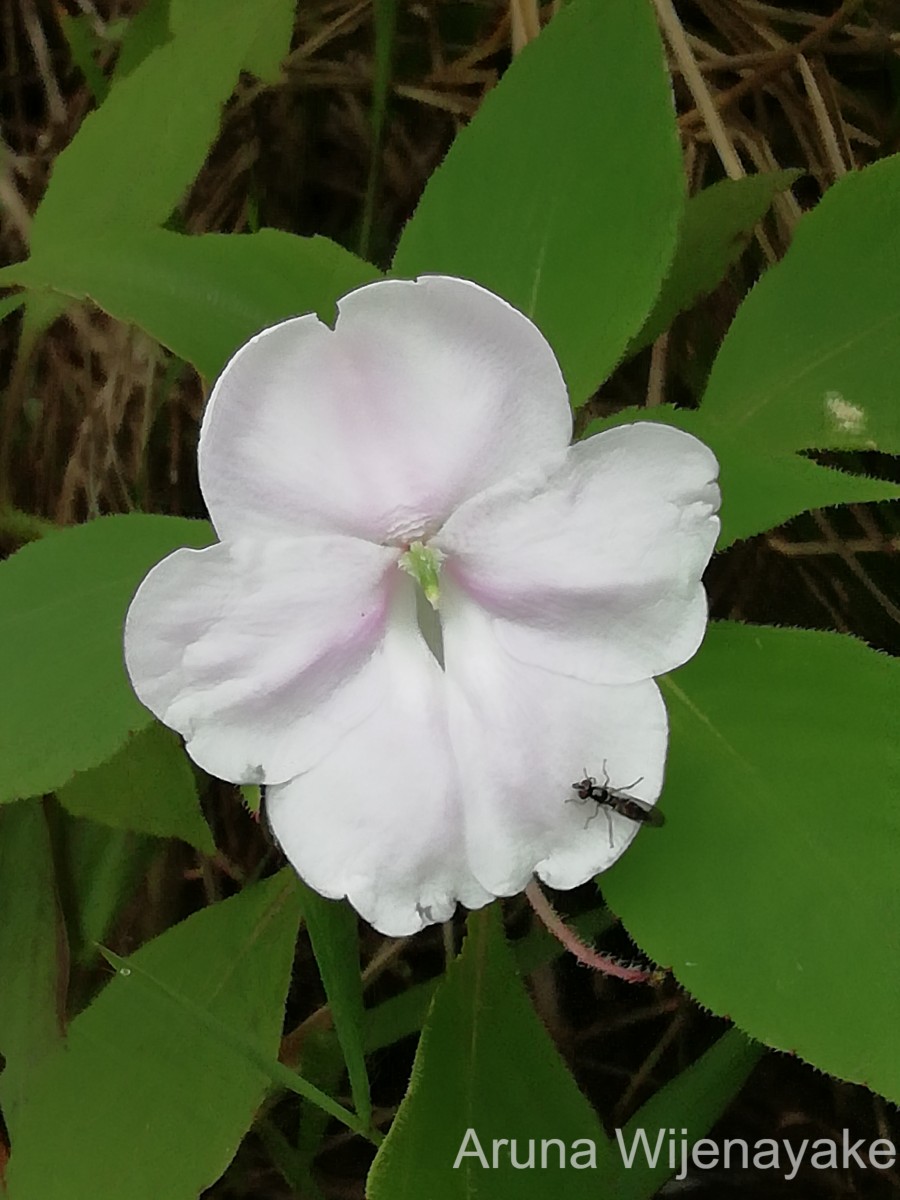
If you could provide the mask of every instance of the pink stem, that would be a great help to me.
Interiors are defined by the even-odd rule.
[[[618,978],[628,982],[650,982],[659,979],[659,972],[627,966],[590,948],[570,929],[556,912],[535,879],[525,888],[525,895],[534,911],[551,934],[581,963],[606,975]]]

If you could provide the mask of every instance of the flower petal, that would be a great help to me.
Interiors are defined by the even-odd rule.
[[[495,635],[508,652],[522,661],[590,681],[615,684],[633,682],[666,672],[690,658],[701,642],[707,622],[707,600],[700,579],[719,533],[717,463],[710,450],[692,436],[665,424],[639,423],[608,430],[572,447],[563,465],[543,484],[521,478],[508,481],[461,506],[431,543],[449,556],[443,570],[477,602],[499,618]]]
[[[275,538],[177,551],[155,567],[144,580],[129,609],[125,637],[126,664],[138,697],[159,719],[183,735],[192,758],[208,772],[235,782],[280,782],[313,764],[382,701],[371,680],[371,663],[386,626],[392,585],[409,582],[396,568],[397,552],[356,539],[318,536],[301,539]]]
[[[552,351],[534,324],[500,298],[467,281],[433,275],[413,282],[385,279],[344,296],[333,331],[312,313],[262,331],[236,354],[217,381],[204,416],[199,449],[201,487],[218,533],[226,540],[256,529],[287,533],[338,532],[382,542],[407,543],[434,531],[461,502],[514,472],[544,460],[558,460],[570,440],[571,420],[564,382]]]
[[[467,852],[473,875],[486,890],[505,896],[521,890],[535,872],[552,886],[568,890],[613,864],[638,832],[636,823],[615,813],[600,813],[592,801],[581,803],[571,785],[587,774],[652,805],[661,791],[667,741],[667,718],[661,696],[654,680],[616,686],[595,684],[526,664],[508,654],[497,635],[498,623],[450,587],[444,595],[444,642],[451,733],[465,806]]]
[[[314,767],[291,781],[266,790],[266,812],[274,834],[294,868],[314,889],[331,898],[347,897],[360,914],[383,933],[400,937],[452,916],[458,901],[473,909],[489,902],[494,895],[477,884],[466,862],[456,768],[448,740],[443,672],[423,642],[416,623],[414,605],[395,603],[377,666],[382,702]]]

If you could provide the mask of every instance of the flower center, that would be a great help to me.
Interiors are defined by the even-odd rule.
[[[445,555],[417,540],[399,557],[399,566],[414,578],[416,585],[416,614],[420,632],[437,662],[444,668],[442,628],[438,610],[440,596],[439,585],[440,566]]]
[[[399,565],[415,579],[432,608],[437,610],[439,605],[439,582],[440,566],[445,555],[439,550],[432,548],[417,540],[400,556]]]

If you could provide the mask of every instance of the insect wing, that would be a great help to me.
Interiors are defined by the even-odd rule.
[[[635,822],[660,828],[665,822],[664,814],[655,807],[632,796],[613,794],[613,802],[611,806],[620,814]]]

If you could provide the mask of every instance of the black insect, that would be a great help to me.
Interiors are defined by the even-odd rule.
[[[606,814],[609,830],[609,845],[613,848],[613,831],[610,813],[614,812],[636,823],[659,827],[663,826],[665,819],[663,813],[653,806],[628,794],[628,790],[640,783],[643,777],[637,779],[622,789],[609,787],[609,779],[604,763],[604,780],[599,784],[595,778],[587,775],[580,781],[572,784],[576,796],[567,798],[567,802],[587,803],[592,801],[596,806],[595,811],[588,817],[585,827],[602,811]]]

